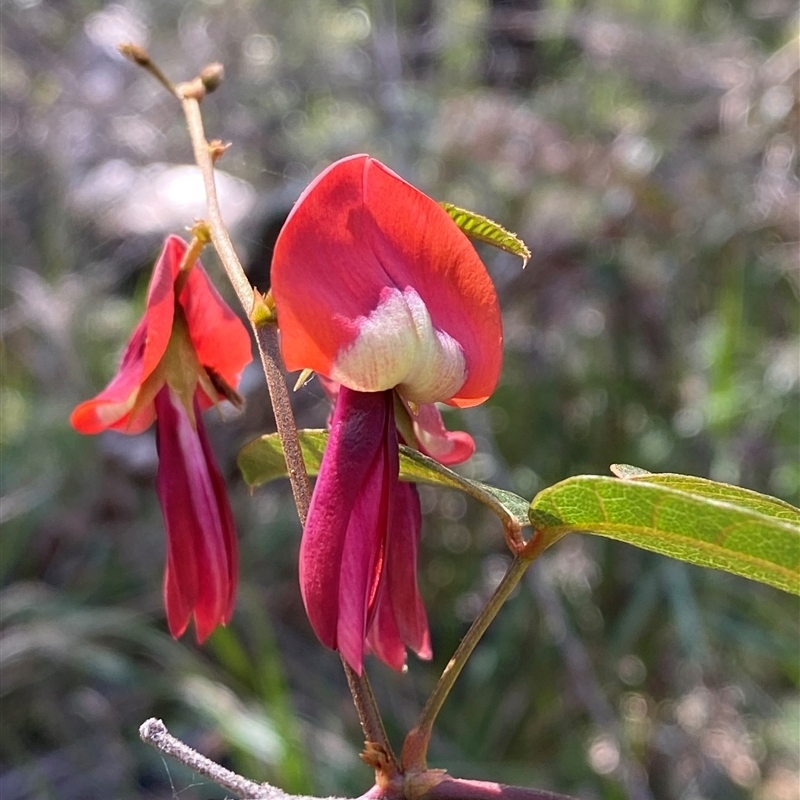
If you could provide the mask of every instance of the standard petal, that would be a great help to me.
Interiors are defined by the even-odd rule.
[[[235,553],[231,513],[226,496],[219,491],[223,481],[215,462],[209,458],[210,450],[201,438],[202,422],[197,406],[195,410],[197,430],[192,424],[180,399],[166,386],[156,395],[157,427],[157,442],[159,457],[157,488],[167,535],[167,562],[164,591],[169,628],[174,637],[181,636],[193,614],[197,638],[200,643],[219,625],[229,618],[234,588],[231,584],[232,569],[230,559]]]
[[[243,368],[252,361],[252,350],[250,334],[241,321],[218,293],[199,261],[190,272],[179,299],[185,313],[190,337],[202,366],[213,371],[232,387],[237,387]]]
[[[175,305],[174,283],[179,271],[180,264],[187,247],[186,243],[178,236],[170,235],[166,239],[160,255],[154,267],[147,295],[145,318],[147,325],[146,341],[142,361],[142,380],[146,379],[155,369],[166,351],[172,330]]]
[[[348,547],[348,570],[356,568],[354,555],[360,540],[371,551],[375,537],[368,526],[359,524],[350,527],[351,516],[380,450],[384,447],[388,401],[384,395],[354,392],[341,387],[331,422],[331,432],[314,490],[300,548],[299,567],[301,592],[310,622],[320,640],[330,648],[337,649],[342,565],[346,543]],[[355,611],[348,606],[348,632],[360,617],[362,647],[369,593],[364,590],[357,593],[357,607]],[[365,504],[361,513],[367,513]]]
[[[488,397],[497,382],[501,361],[502,331],[497,298],[489,276],[468,240],[440,206],[379,163],[362,154],[335,163],[317,178],[298,200],[276,243],[272,269],[272,283],[281,327],[283,356],[290,371],[307,367],[330,377],[342,357],[355,362],[355,375],[336,374],[337,379],[354,386],[371,379],[369,369],[377,369],[379,379],[370,388],[376,391],[403,372],[397,383],[408,384],[417,402],[443,400],[458,405],[473,405]],[[374,361],[352,356],[362,330],[371,320],[378,321],[390,345]],[[430,385],[443,364],[453,370],[451,341],[457,344],[467,378],[455,390],[448,387],[429,397]],[[406,298],[407,289],[419,298],[431,325],[429,330],[413,301],[402,306],[397,298]]]

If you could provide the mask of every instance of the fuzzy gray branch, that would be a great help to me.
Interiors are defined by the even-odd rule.
[[[162,720],[151,718],[140,726],[140,739],[160,752],[245,800],[322,800],[318,798],[301,795],[291,795],[267,783],[255,783],[219,765],[171,735]],[[569,797],[544,791],[487,782],[447,777],[438,777],[423,795],[425,800],[576,800]],[[357,800],[404,800],[406,794],[402,786],[396,785],[386,789],[376,786]],[[323,800],[350,800],[346,798],[328,797]]]
[[[150,718],[140,726],[139,733],[142,740],[159,751],[238,796],[250,800],[289,800],[290,795],[268,784],[259,784],[249,780],[223,767],[199,753],[170,734],[162,720]],[[313,799],[296,797],[292,800],[311,800]]]

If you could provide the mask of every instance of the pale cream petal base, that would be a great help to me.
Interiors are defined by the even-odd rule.
[[[454,338],[434,327],[424,302],[412,288],[408,287],[404,290],[388,289],[379,305],[369,315],[358,319],[359,334],[353,343],[338,354],[329,377],[355,391],[372,392],[396,388],[404,399],[414,403],[429,403],[446,400],[455,396],[467,378],[466,364],[462,348]]]

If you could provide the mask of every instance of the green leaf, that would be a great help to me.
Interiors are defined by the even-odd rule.
[[[289,477],[279,436],[275,433],[262,436],[250,442],[240,450],[237,460],[238,466],[246,483],[253,488],[275,479]],[[317,475],[327,441],[328,435],[323,429],[298,431],[302,455],[309,475]]]
[[[500,517],[509,536],[515,537],[524,526],[528,525],[528,501],[510,492],[486,485],[463,477],[434,460],[411,448],[400,445],[400,479],[408,482],[423,483],[457,489],[464,491],[487,506]],[[282,446],[277,434],[267,434],[244,446],[238,455],[238,466],[249,487],[255,487],[274,479],[288,477]],[[317,475],[328,438],[328,432],[324,430],[302,430],[298,432],[302,453],[309,475]]]
[[[563,481],[540,492],[531,504],[529,515],[533,527],[550,542],[570,532],[595,533],[691,563],[724,570],[759,581],[795,594],[800,594],[800,512],[782,501],[742,489],[689,476],[648,474],[625,480],[596,476],[578,476]]]
[[[531,257],[531,251],[523,241],[515,234],[508,231],[497,223],[481,215],[446,202],[439,203],[447,212],[461,230],[468,236],[491,245],[522,258],[524,269]]]
[[[648,473],[631,476],[630,480],[645,482],[665,486],[692,494],[726,502],[796,525],[800,526],[800,510],[780,499],[744,488],[699,477],[669,473]]]

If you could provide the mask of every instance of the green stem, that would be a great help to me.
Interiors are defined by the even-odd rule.
[[[409,732],[404,743],[401,756],[401,765],[404,772],[421,772],[427,770],[427,751],[434,722],[456,680],[477,644],[530,565],[531,560],[515,557],[492,596],[471,625],[439,679],[427,701],[414,728]]]

